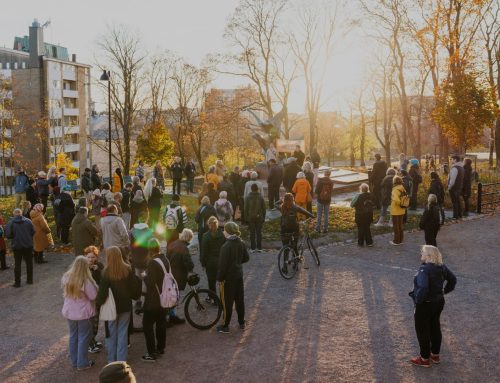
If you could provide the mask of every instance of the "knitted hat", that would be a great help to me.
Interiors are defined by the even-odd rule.
[[[227,222],[224,226],[224,230],[227,234],[241,236],[241,233],[238,226],[235,222]]]
[[[298,172],[296,178],[298,179],[302,179],[306,178],[305,175],[305,173],[303,172]]]
[[[101,371],[99,375],[99,383],[119,383],[126,382],[135,383],[136,381],[135,377],[130,366],[126,362],[120,361],[110,363],[104,367]]]

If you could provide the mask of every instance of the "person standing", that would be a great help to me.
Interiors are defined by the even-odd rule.
[[[109,295],[109,290],[111,290],[115,302],[117,315],[115,320],[105,322],[106,332],[105,344],[107,352],[107,359],[108,363],[116,361],[126,361],[128,356],[128,330],[132,309],[132,299],[137,299],[141,296],[142,285],[141,281],[135,276],[129,264],[123,260],[120,248],[116,246],[111,246],[106,248],[106,265],[102,273],[100,285],[96,300],[96,304],[100,307],[105,303]]]
[[[386,170],[386,175],[382,181],[381,186],[381,207],[380,216],[378,222],[373,226],[384,226],[385,222],[385,216],[391,203],[391,196],[393,184],[393,179],[396,174],[396,169],[390,168]]]
[[[311,154],[311,160],[313,165],[313,169],[318,169],[320,165],[321,161],[321,157],[320,157],[319,153],[316,148],[314,148],[312,153]]]
[[[215,216],[211,216],[208,220],[207,225],[209,229],[203,235],[202,241],[200,243],[201,252],[200,253],[200,261],[202,266],[206,271],[209,289],[216,292],[216,280],[219,261],[220,251],[222,246],[225,242],[225,237],[222,231],[218,230],[219,224],[217,219]]]
[[[214,206],[216,213],[217,218],[219,222],[219,226],[222,228],[226,223],[232,220],[233,214],[233,208],[231,204],[227,199],[227,192],[221,191],[219,194],[219,199],[215,202]],[[246,210],[246,205],[245,208]]]
[[[312,204],[313,196],[312,194],[314,190],[315,179],[315,175],[313,171],[313,166],[312,162],[306,160],[303,165],[302,168],[306,178],[311,188],[311,192],[307,202],[307,210],[312,213]]]
[[[216,212],[214,207],[210,203],[208,196],[204,196],[201,200],[201,205],[196,213],[195,217],[195,221],[198,227],[198,239],[200,254],[200,260],[203,255],[202,240],[204,235],[209,229],[208,221],[211,216],[216,216]]]
[[[406,157],[404,153],[401,153],[399,157],[399,166],[400,170],[409,170],[407,169],[409,162]]]
[[[373,220],[373,207],[374,209],[373,195],[369,191],[369,187],[366,183],[360,184],[360,193],[353,198],[350,206],[355,208],[355,220],[358,232],[358,245],[362,247],[366,243],[367,247],[373,247],[373,241],[371,233],[370,226]]]
[[[68,244],[69,242],[70,229],[72,221],[75,215],[75,205],[69,191],[70,187],[69,185],[66,185],[60,195],[60,202],[59,206],[61,231],[61,242],[64,244]]]
[[[72,241],[73,247],[73,251],[75,256],[84,255],[84,249],[95,244],[98,232],[97,229],[88,218],[88,208],[84,207],[80,207],[77,213],[73,219],[71,225]]]
[[[54,244],[50,229],[46,220],[43,214],[44,207],[40,204],[36,204],[30,214],[31,219],[35,233],[33,239],[34,261],[38,264],[48,263],[44,258],[44,251],[49,247],[53,246]]]
[[[23,168],[19,168],[18,173],[14,179],[15,204],[15,208],[22,208],[22,202],[26,200],[26,192],[29,186],[29,178],[25,173]]]
[[[250,173],[251,180],[245,183],[244,195],[244,199],[245,198],[250,194],[252,185],[256,184],[258,188],[258,190],[262,197],[264,197],[264,191],[262,183],[258,180],[258,174],[255,170]]]
[[[294,185],[297,178],[297,174],[302,171],[301,170],[301,166],[299,166],[295,158],[292,157],[288,159],[288,163],[284,170],[283,181],[283,185],[286,190],[286,192],[291,193]]]
[[[436,195],[437,199],[438,207],[440,211],[441,219],[441,226],[445,221],[444,202],[445,196],[445,192],[444,187],[439,176],[437,172],[433,171],[430,174],[431,181],[429,191],[428,193]]]
[[[276,149],[272,143],[270,143],[268,148],[269,149],[265,150],[265,162],[268,163],[269,163],[269,161],[273,159],[276,161],[277,156],[277,152]]]
[[[91,194],[94,189],[93,188],[91,177],[91,169],[89,168],[85,168],[84,172],[81,178],[81,188],[84,196],[87,200],[89,203],[91,199]]]
[[[463,215],[468,217],[469,213],[469,200],[472,194],[472,161],[470,158],[466,158],[463,165],[464,173],[463,184],[461,194],[464,201],[464,208]]]
[[[462,162],[460,162],[460,158],[457,154],[452,157],[452,166],[449,173],[448,180],[448,189],[453,206],[453,219],[458,219],[462,218],[462,211],[460,199],[460,195],[462,191],[465,172],[463,166]]]
[[[258,186],[254,183],[251,187],[251,192],[245,199],[245,216],[249,226],[251,246],[251,250],[261,252],[262,250],[262,228],[265,221],[266,213],[265,203],[264,199],[258,190]]]
[[[186,176],[187,184],[187,194],[192,193],[194,193],[194,181],[196,173],[196,167],[193,162],[191,158],[189,158],[184,168],[184,172]]]
[[[305,159],[305,155],[303,151],[301,150],[301,146],[297,144],[295,150],[292,155],[296,160],[297,165],[300,167],[302,167]]]
[[[117,209],[115,205],[110,205],[107,209],[107,215],[101,219],[100,223],[102,234],[103,248],[107,249],[114,246],[123,249],[128,249],[130,244],[129,235],[122,218],[117,215]]]
[[[89,343],[92,337],[92,323],[91,318],[96,315],[95,300],[97,296],[97,287],[96,283],[92,277],[86,256],[77,256],[69,269],[62,278],[62,283],[64,295],[64,302],[62,310],[62,315],[67,319],[69,327],[69,351],[71,363],[73,367],[79,370],[84,370],[93,366],[96,362],[88,360],[88,351]]]
[[[206,181],[209,185],[211,183],[213,184],[213,188],[216,192],[218,189],[219,182],[219,178],[216,173],[216,169],[215,165],[213,165],[208,168],[208,172],[206,175]]]
[[[428,197],[428,202],[423,214],[421,217],[419,224],[420,229],[424,231],[425,235],[425,239],[426,245],[431,245],[437,247],[436,237],[440,228],[440,213],[436,195],[430,193]]]
[[[186,211],[180,204],[180,195],[174,194],[171,202],[166,209],[164,214],[163,219],[165,223],[166,231],[166,236],[167,244],[171,243],[179,238],[179,234],[183,231],[187,223],[187,215]]]
[[[410,205],[409,210],[416,210],[418,201],[418,189],[423,180],[420,169],[418,159],[410,159],[410,169],[408,173],[412,180],[412,187],[411,192],[407,193],[410,195]]]
[[[36,187],[36,181],[32,179],[29,179],[29,185],[26,191],[26,199],[31,205],[33,207],[40,202]]]
[[[413,191],[413,180],[406,170],[401,170],[400,173],[406,193],[410,196],[410,205]],[[405,225],[407,221],[408,211],[406,211],[404,216],[403,219],[403,223],[405,223]]]
[[[21,262],[24,260],[26,267],[27,284],[33,284],[33,237],[35,233],[32,222],[23,216],[21,209],[17,208],[13,212],[13,217],[7,224],[5,232],[5,237],[11,240],[11,247],[14,253],[15,265],[14,271],[15,277],[15,282],[13,286],[17,288],[21,286]]]
[[[414,289],[409,294],[414,303],[414,316],[415,328],[420,349],[420,355],[409,360],[414,365],[424,367],[430,367],[431,363],[440,364],[440,351],[442,340],[442,335],[440,323],[440,316],[443,310],[445,303],[444,295],[448,294],[454,290],[457,281],[456,277],[453,273],[443,262],[442,255],[436,247],[428,245],[423,245],[421,252],[421,259],[422,263],[414,279]]]
[[[230,202],[233,208],[233,216],[234,218],[235,200],[235,191],[233,185],[230,183],[228,175],[224,175],[222,180],[220,181],[219,186],[219,191],[226,191],[227,195],[227,198]]]
[[[165,272],[171,268],[164,254],[160,254],[160,245],[157,239],[152,238],[147,242],[147,246],[150,260],[147,267],[144,281],[146,288],[143,316],[143,329],[146,342],[147,354],[142,356],[142,360],[146,362],[155,362],[157,357],[163,355],[165,351],[166,339],[166,322],[167,310],[161,306],[160,299],[160,295],[162,291]]]
[[[377,209],[381,209],[381,187],[382,181],[386,175],[387,169],[388,167],[386,162],[381,159],[381,155],[377,153],[375,156],[375,161],[372,168],[371,178],[370,180],[373,193],[372,195]]]
[[[113,193],[120,192],[124,189],[124,181],[121,168],[116,168],[113,177],[112,191]]]
[[[132,187],[133,187],[132,183],[126,183],[124,191],[123,189],[121,205],[122,213],[122,218],[124,221],[125,225],[128,231],[130,228],[131,216],[130,209],[132,193]]]
[[[64,190],[67,184],[66,169],[67,168],[61,167],[59,170],[58,183],[57,187],[58,186],[60,190]]]
[[[278,164],[274,158],[269,160],[268,164],[269,168],[269,172],[267,181],[268,185],[268,193],[269,209],[275,209],[275,202],[280,199],[280,188],[283,181],[283,168]]]
[[[131,216],[130,225],[132,227],[139,222],[139,216],[144,215],[148,217],[149,212],[148,208],[148,204],[144,197],[143,191],[138,189],[132,199],[130,205],[130,212]]]
[[[244,188],[241,187],[241,181],[240,168],[236,165],[233,170],[230,174],[229,176],[229,180],[233,186],[233,187],[235,194],[235,202],[233,206],[234,214],[236,213],[236,209],[239,208],[240,210],[240,214],[241,216],[242,207],[240,204],[242,197],[243,199],[243,194]],[[233,221],[235,217],[233,214]]]
[[[329,212],[333,190],[334,182],[330,179],[331,173],[330,169],[324,171],[324,176],[318,179],[315,192],[317,196],[317,219],[316,230],[319,234],[321,231],[321,224],[323,219],[323,233],[327,233],[329,224]]]
[[[102,186],[102,178],[100,174],[100,169],[99,171],[98,165],[94,164],[92,167],[91,173],[91,177],[92,187],[94,190],[98,189],[100,190]]]
[[[299,172],[297,175],[297,179],[292,189],[295,196],[295,203],[299,206],[307,210],[307,204],[311,197],[311,193],[312,189],[309,183],[306,179],[304,172]]]
[[[149,225],[154,231],[159,221],[160,217],[161,204],[163,199],[163,195],[161,191],[157,186],[157,182],[156,178],[152,178],[152,189],[151,194],[148,200],[149,220]]]
[[[143,160],[140,160],[138,165],[136,168],[135,172],[135,176],[139,177],[139,181],[142,182],[145,176],[145,165]]]
[[[153,176],[156,180],[156,183],[159,189],[163,192],[164,188],[165,188],[164,175],[164,170],[161,164],[161,160],[157,160],[155,164],[155,166],[153,170]]]
[[[404,205],[404,200],[403,196],[407,194],[402,181],[401,177],[395,176],[393,179],[393,185],[391,197],[391,216],[393,224],[394,234],[394,239],[389,243],[392,245],[401,245],[404,239],[403,219],[406,212],[406,208]]]
[[[181,158],[179,157],[175,157],[174,161],[171,165],[170,167],[170,171],[172,178],[173,182],[172,191],[173,196],[175,194],[180,195],[181,193],[181,184],[184,170],[182,165],[181,162]]]
[[[38,171],[38,176],[36,182],[36,188],[40,201],[44,207],[44,213],[45,215],[46,211],[48,200],[50,193],[49,186],[51,181],[47,179],[47,175],[44,171],[40,171],[39,173]]]
[[[249,261],[249,255],[245,243],[240,239],[241,234],[238,225],[233,222],[229,222],[224,227],[224,234],[226,241],[221,248],[217,278],[219,285],[221,300],[223,304],[224,314],[223,318],[224,324],[217,326],[217,331],[221,333],[229,333],[229,327],[232,315],[233,305],[235,304],[238,318],[239,328],[245,330],[245,313],[244,294],[243,271],[242,264]]]

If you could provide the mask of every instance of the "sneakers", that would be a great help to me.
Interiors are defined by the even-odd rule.
[[[91,360],[90,359],[88,366],[84,367],[77,368],[78,371],[81,371],[86,370],[90,368],[95,365],[95,361]]]
[[[370,244],[368,244],[367,247],[372,247],[375,245],[372,243]]]
[[[176,325],[180,324],[184,324],[186,320],[177,316],[170,317],[170,320],[169,320],[172,324]]]
[[[228,327],[223,325],[219,325],[218,327],[217,325],[217,332],[227,334],[231,333],[230,332]]]
[[[440,362],[440,358],[439,354],[436,355],[431,353],[430,356],[430,360],[431,360],[433,364],[439,364]]]
[[[412,363],[414,365],[423,367],[427,368],[430,367],[430,359],[424,359],[420,356],[419,356],[411,359],[410,358],[410,363]]]
[[[402,244],[403,243],[395,243],[394,241],[390,241],[389,243],[394,246],[398,246]]]
[[[239,324],[239,329],[241,330],[245,330],[246,326],[246,321],[243,321],[245,322]]]
[[[156,362],[156,357],[152,355],[148,354],[141,356],[142,361],[147,362]]]
[[[89,346],[88,348],[88,352],[94,354],[99,353],[101,349],[101,348],[94,345],[95,346]]]

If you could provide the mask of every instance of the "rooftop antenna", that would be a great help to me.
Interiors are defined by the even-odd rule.
[[[48,20],[41,26],[42,28],[46,28],[51,24],[51,20],[50,19]]]

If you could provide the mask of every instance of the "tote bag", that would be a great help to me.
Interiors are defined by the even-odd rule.
[[[100,321],[112,321],[116,320],[117,316],[116,307],[114,297],[111,288],[109,288],[108,291],[108,297],[106,301],[100,308],[100,312],[99,317]]]

